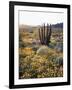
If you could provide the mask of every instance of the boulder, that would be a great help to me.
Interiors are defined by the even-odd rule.
[[[40,55],[48,55],[48,50],[49,50],[47,46],[42,46],[37,50],[37,54]]]

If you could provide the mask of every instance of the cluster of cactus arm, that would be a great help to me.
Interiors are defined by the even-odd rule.
[[[42,45],[47,45],[48,47],[49,43],[50,43],[50,38],[51,38],[51,31],[53,31],[51,30],[51,23],[50,26],[47,24],[47,26],[45,26],[45,24],[39,28],[39,38],[40,38],[40,41]],[[46,28],[47,27],[47,28]]]

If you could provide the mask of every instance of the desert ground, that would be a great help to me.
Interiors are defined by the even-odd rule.
[[[59,77],[63,77],[63,28],[61,27],[53,27],[53,26],[52,24],[51,31],[50,41],[48,45],[42,44],[41,43],[39,35],[39,27],[41,27],[40,25],[38,26],[32,26],[24,25],[20,25],[19,28],[19,79],[23,79],[36,78],[48,78]],[[46,32],[45,33],[46,35]]]

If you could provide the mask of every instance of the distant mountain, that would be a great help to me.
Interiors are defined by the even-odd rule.
[[[27,25],[20,25],[19,28],[20,31],[30,31],[28,32],[32,31],[32,28],[34,27]]]
[[[55,28],[62,28],[63,30],[63,23],[56,23],[58,24],[53,24],[52,27]]]
[[[34,26],[26,25],[20,25],[19,28],[20,31],[25,31],[32,32],[33,30],[37,30],[42,26],[40,25]],[[52,30],[63,30],[63,23],[56,23],[58,24],[54,24],[50,25],[52,26]],[[45,27],[47,27],[46,25]]]

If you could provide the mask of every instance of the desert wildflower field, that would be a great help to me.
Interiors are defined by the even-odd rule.
[[[45,25],[46,24],[39,26],[37,26],[33,27],[35,26],[21,25],[19,27],[19,79],[23,79],[36,78],[43,78],[58,77],[63,77],[63,29],[61,26],[60,28],[61,24],[61,23],[54,25],[47,25],[49,24]]]

